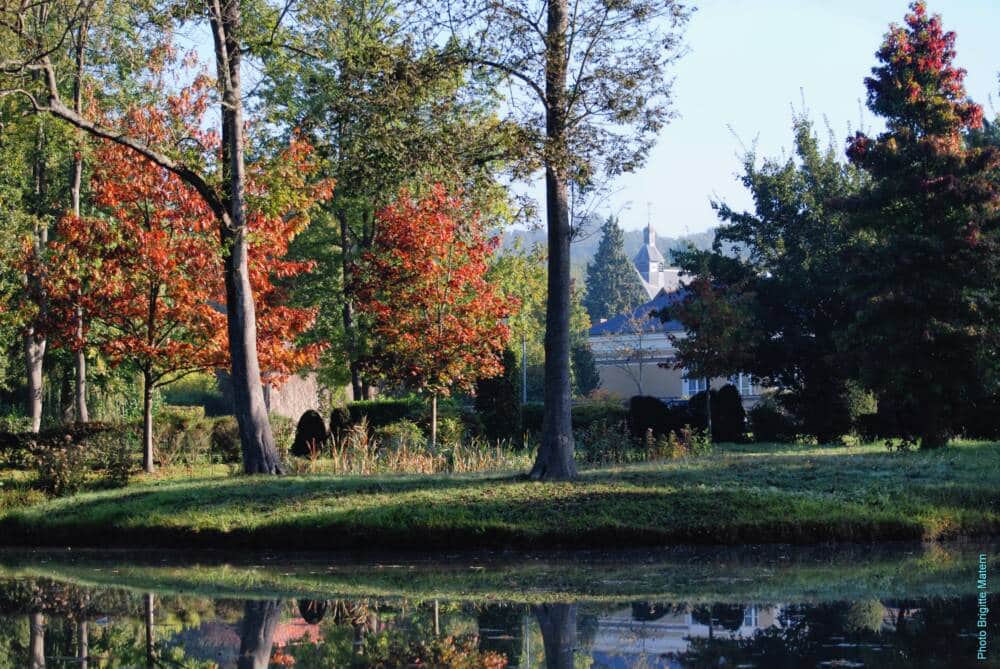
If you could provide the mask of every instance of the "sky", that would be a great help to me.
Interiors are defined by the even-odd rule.
[[[645,168],[616,180],[606,213],[616,213],[625,229],[645,227],[649,213],[658,235],[675,236],[703,231],[718,224],[709,200],[720,199],[745,208],[752,203],[738,179],[742,149],[756,144],[759,157],[779,157],[792,146],[791,112],[805,104],[822,133],[828,121],[838,146],[843,146],[849,131],[860,127],[878,132],[882,125],[863,106],[865,92],[863,81],[876,62],[874,55],[890,22],[902,23],[909,0],[695,0],[698,7],[686,29],[687,55],[675,66],[674,103],[678,116],[663,130]],[[985,106],[988,118],[1000,113],[998,74],[1000,70],[1000,0],[928,0],[929,11],[942,14],[945,29],[956,31],[957,65],[967,69],[966,87],[971,97]]]

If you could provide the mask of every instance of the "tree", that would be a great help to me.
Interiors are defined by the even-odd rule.
[[[797,114],[793,120],[794,152],[792,157],[759,161],[753,150],[744,155],[744,174],[741,179],[754,201],[753,211],[734,210],[725,203],[713,203],[722,224],[717,230],[714,251],[723,263],[723,245],[738,245],[743,251],[739,259],[745,271],[733,281],[753,294],[749,303],[755,335],[747,338],[746,368],[730,369],[728,373],[747,372],[782,390],[780,397],[787,409],[801,421],[803,431],[824,444],[848,432],[852,426],[851,404],[853,375],[839,350],[837,337],[853,316],[846,290],[843,260],[851,235],[842,203],[859,192],[865,177],[856,167],[843,163],[832,142],[824,150],[806,114]],[[697,271],[696,265],[685,270]]]
[[[546,324],[547,284],[547,261],[544,247],[537,245],[526,251],[516,242],[513,247],[496,254],[491,263],[488,279],[491,284],[496,285],[509,302],[519,306],[506,320],[511,334],[512,346],[522,372],[520,376],[527,388],[522,388],[529,400],[542,395],[544,382],[542,371],[545,359],[544,336]],[[573,348],[586,344],[587,335],[591,325],[590,320],[582,303],[580,291],[574,287],[571,291],[571,303],[570,326]],[[578,371],[576,364],[570,368],[575,378]]]
[[[350,382],[355,400],[369,397],[373,389],[361,371],[361,361],[367,354],[371,336],[367,323],[357,315],[350,272],[359,257],[370,249],[378,231],[376,214],[394,201],[403,187],[418,190],[426,183],[445,183],[449,189],[461,189],[467,201],[498,227],[513,216],[508,209],[508,192],[495,177],[520,145],[514,125],[496,119],[494,96],[466,74],[464,64],[442,58],[440,44],[419,48],[397,9],[389,4],[354,1],[307,0],[290,5],[296,50],[279,50],[265,60],[270,75],[261,90],[276,110],[276,119],[307,136],[324,160],[323,174],[338,182],[333,198],[324,204],[324,216],[295,242],[293,254],[318,261],[317,270],[295,288],[298,298],[321,307],[311,338],[333,342],[321,365],[321,374],[332,384]]]
[[[171,24],[175,15],[185,20],[204,19],[213,38],[218,106],[221,117],[221,141],[218,159],[188,142],[158,146],[117,127],[112,120],[98,120],[65,105],[60,91],[58,66],[51,56],[76,28],[95,14],[94,0],[60,3],[55,0],[43,0],[37,3],[3,6],[1,23],[6,40],[3,65],[5,80],[4,93],[22,95],[37,113],[49,115],[90,134],[123,145],[185,181],[202,197],[215,218],[223,249],[227,325],[236,417],[239,425],[245,473],[281,473],[281,468],[265,406],[257,348],[256,313],[248,266],[246,147],[241,60],[262,33],[276,37],[284,14],[254,5],[253,22],[243,23],[242,0],[210,0],[181,8],[166,2],[164,7],[143,8],[144,24],[157,31]],[[163,91],[149,91],[155,97]]]
[[[615,217],[609,217],[601,227],[601,238],[593,259],[587,266],[586,275],[586,295],[584,303],[592,321],[597,322],[630,312],[648,300],[640,283],[634,266],[624,252],[624,236]]]
[[[501,77],[518,90],[509,108],[532,141],[533,150],[525,171],[544,168],[548,241],[548,277],[545,347],[545,402],[542,440],[530,477],[545,480],[572,479],[576,474],[571,419],[570,244],[573,233],[569,197],[571,187],[581,191],[594,186],[601,177],[627,172],[640,166],[669,114],[670,77],[666,76],[667,67],[680,55],[677,29],[686,21],[687,9],[676,1],[630,0],[612,3],[588,0],[571,5],[567,0],[514,0],[500,3],[489,0],[455,3],[450,0],[416,0],[427,12],[429,25],[445,29],[446,35],[433,38],[454,45],[452,57],[469,63],[477,70]]]
[[[196,371],[223,366],[227,343],[222,334],[225,317],[218,307],[225,289],[215,270],[221,260],[214,219],[200,195],[175,175],[121,145],[104,142],[95,153],[97,164],[93,181],[94,204],[104,216],[83,218],[70,215],[59,221],[57,239],[49,245],[49,270],[46,279],[50,305],[48,330],[61,345],[80,346],[78,338],[89,339],[116,365],[127,361],[137,368],[143,380],[143,460],[146,471],[153,471],[152,392]],[[260,334],[258,345],[266,374],[280,379],[315,360],[318,346],[297,347],[294,340],[309,327],[316,312],[284,305],[284,290],[272,282],[272,278],[290,278],[311,268],[309,264],[283,260],[290,238],[303,222],[293,211],[310,203],[301,180],[314,169],[307,146],[297,139],[276,161],[277,167],[262,166],[249,175],[250,191],[258,201],[247,223],[254,236],[249,248],[251,283],[258,295]],[[128,132],[162,144],[174,129],[182,127],[187,136],[210,148],[218,143],[214,134],[200,129],[209,94],[208,83],[200,79],[167,100],[167,111],[149,107],[134,108],[122,123]],[[80,332],[82,322],[94,323],[100,327]]]
[[[877,55],[879,63],[866,80],[868,109],[885,119],[887,129],[874,139],[860,132],[848,140],[847,158],[870,175],[870,183],[850,204],[853,245],[845,256],[847,282],[857,316],[844,335],[844,348],[857,362],[862,379],[882,401],[898,406],[908,431],[919,438],[923,449],[947,444],[951,418],[986,373],[984,362],[1000,341],[1000,237],[998,209],[1000,185],[995,177],[1000,155],[996,147],[970,145],[965,134],[983,124],[982,108],[967,99],[963,83],[965,71],[953,66],[955,33],[943,31],[940,15],[928,15],[924,2],[913,2],[902,26],[892,24]]]
[[[581,337],[579,341],[575,342],[572,347],[572,364],[575,395],[581,397],[587,397],[601,386],[601,381],[594,354],[588,341]]]
[[[449,394],[454,390],[472,391],[477,380],[503,373],[501,357],[510,332],[504,320],[515,306],[485,280],[490,260],[498,239],[485,236],[479,214],[466,211],[465,203],[458,197],[448,195],[442,185],[435,185],[421,198],[403,190],[397,202],[379,213],[379,233],[372,248],[352,271],[359,310],[372,320],[373,343],[371,355],[364,362],[365,370],[379,378],[432,395],[432,444],[436,443],[436,396]]]
[[[682,266],[697,265],[700,269],[687,286],[683,298],[659,313],[661,320],[677,319],[684,326],[685,334],[669,334],[669,339],[676,349],[675,368],[686,369],[689,378],[705,378],[707,391],[711,390],[711,379],[727,375],[747,368],[749,357],[748,352],[753,349],[750,306],[753,294],[734,279],[747,274],[738,261],[711,253],[690,249],[679,254]],[[705,392],[707,435],[712,436],[711,392]]]

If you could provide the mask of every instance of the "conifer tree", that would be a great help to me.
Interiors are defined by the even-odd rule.
[[[610,216],[601,227],[602,236],[593,259],[587,266],[585,307],[594,323],[630,312],[645,302],[647,297],[641,285],[635,268],[624,250],[624,236],[616,218]]]
[[[844,350],[854,355],[864,382],[878,394],[881,412],[891,407],[906,437],[919,438],[923,449],[946,444],[954,414],[987,375],[987,366],[1000,342],[1000,300],[996,290],[1000,277],[1000,186],[995,177],[1000,155],[995,147],[970,145],[968,132],[983,125],[983,108],[967,99],[963,82],[965,71],[954,66],[955,34],[943,30],[940,16],[928,14],[924,2],[914,2],[903,26],[892,25],[877,55],[880,62],[866,82],[869,109],[886,120],[886,131],[873,139],[859,132],[848,141],[848,158],[871,175],[871,184],[851,205],[854,246],[846,256],[846,276],[857,316],[845,337]]]

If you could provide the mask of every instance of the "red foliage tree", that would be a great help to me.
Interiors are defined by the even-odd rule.
[[[511,313],[512,303],[486,280],[489,261],[498,243],[497,237],[487,237],[479,214],[466,212],[461,198],[449,195],[441,185],[435,185],[426,196],[417,199],[404,190],[393,204],[378,213],[377,233],[372,250],[364,254],[352,273],[359,312],[371,320],[374,342],[362,366],[375,378],[432,395],[432,444],[436,441],[436,397],[457,390],[471,391],[477,380],[498,375],[503,371],[501,355],[510,332],[503,320]]]
[[[107,142],[97,149],[93,187],[95,206],[102,215],[85,218],[68,216],[59,222],[56,241],[50,244],[50,270],[47,278],[51,299],[49,330],[62,345],[78,348],[90,340],[115,364],[132,363],[142,375],[144,404],[144,469],[153,471],[152,428],[152,391],[194,371],[225,367],[228,357],[223,281],[220,275],[221,251],[215,218],[199,194],[174,174],[118,144]],[[296,347],[295,339],[312,324],[316,311],[287,305],[287,291],[281,282],[311,268],[311,264],[284,260],[290,240],[307,221],[304,213],[314,201],[330,192],[327,184],[307,185],[315,169],[310,147],[297,139],[274,161],[281,169],[261,167],[249,179],[255,206],[248,221],[252,237],[249,252],[251,280],[258,302],[258,348],[268,382],[278,384],[291,373],[316,361],[321,346]],[[129,133],[160,144],[180,132],[208,151],[219,146],[215,133],[202,131],[200,122],[207,105],[207,82],[201,79],[168,100],[167,110],[144,107],[131,110],[125,120]],[[76,308],[81,309],[88,326],[82,338],[70,328]]]

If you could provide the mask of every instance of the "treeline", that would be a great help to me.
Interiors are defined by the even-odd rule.
[[[743,182],[754,199],[754,211],[738,211],[721,202],[715,204],[721,223],[713,252],[689,250],[678,255],[680,264],[696,277],[685,301],[667,315],[681,319],[689,334],[677,342],[683,364],[698,377],[748,371],[778,390],[777,399],[800,431],[826,443],[855,430],[871,437],[896,437],[929,448],[942,446],[955,434],[997,437],[998,375],[1000,315],[1000,121],[985,121],[981,107],[967,98],[963,83],[964,71],[953,65],[955,34],[944,30],[940,16],[929,15],[923,2],[915,2],[901,27],[893,24],[877,54],[878,63],[866,81],[868,108],[885,122],[885,131],[874,137],[858,132],[847,140],[846,163],[832,142],[824,149],[805,113],[794,119],[795,153],[790,159],[760,161],[752,151],[745,156]],[[727,242],[742,245],[747,254],[738,258],[721,250]]]

